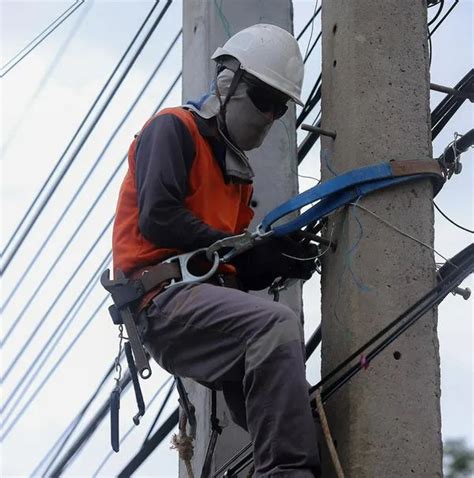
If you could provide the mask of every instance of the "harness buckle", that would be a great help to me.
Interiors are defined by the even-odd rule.
[[[218,268],[220,263],[220,259],[217,251],[211,255],[212,261],[212,266],[207,272],[202,275],[196,275],[189,271],[189,267],[190,261],[201,255],[205,258],[207,257],[207,248],[202,248],[191,252],[177,255],[162,261],[162,263],[178,263],[181,273],[181,279],[171,279],[169,284],[164,287],[166,289],[178,284],[185,283],[194,283],[205,282],[211,278],[214,275]]]

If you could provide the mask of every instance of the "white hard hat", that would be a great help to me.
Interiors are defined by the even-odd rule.
[[[218,61],[220,57],[231,56],[239,61],[242,69],[265,83],[287,95],[297,103],[303,105],[300,97],[304,73],[304,65],[297,41],[289,32],[277,26],[268,24],[256,24],[241,31],[232,36],[222,47],[218,47],[210,59]]]

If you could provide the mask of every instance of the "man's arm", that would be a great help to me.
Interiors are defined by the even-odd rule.
[[[140,136],[136,153],[136,181],[139,209],[139,228],[144,237],[160,247],[175,248],[184,251],[188,251],[207,246],[229,234],[210,227],[183,206],[188,189],[188,177],[195,155],[194,143],[188,130],[179,118],[171,114],[165,114],[157,117],[147,126]]]

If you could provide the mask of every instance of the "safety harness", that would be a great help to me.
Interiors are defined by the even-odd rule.
[[[329,214],[355,200],[376,191],[415,180],[428,178],[432,180],[435,194],[441,189],[445,179],[440,164],[434,160],[407,160],[388,162],[353,170],[324,182],[294,197],[268,213],[254,231],[222,239],[207,248],[175,256],[141,271],[138,276],[127,277],[119,270],[115,272],[114,279],[110,279],[109,269],[101,275],[101,284],[111,294],[114,304],[109,307],[109,312],[115,325],[119,326],[121,340],[125,339],[122,333],[125,326],[128,341],[125,345],[125,351],[134,387],[139,412],[132,418],[136,426],[146,410],[140,388],[138,375],[145,380],[152,375],[147,354],[143,346],[135,320],[137,314],[145,305],[142,299],[155,295],[162,290],[179,284],[211,281],[218,285],[226,285],[224,277],[218,274],[219,265],[230,261],[236,256],[267,240],[272,236],[281,237],[306,227],[307,234],[315,231],[314,226],[320,224]],[[222,430],[216,415],[216,396],[215,391],[212,395],[211,436],[201,476],[205,478],[209,476],[212,457],[217,438]],[[119,452],[119,433],[118,424],[120,400],[120,379],[111,396],[111,439],[113,451]],[[180,403],[190,426],[195,427],[194,411],[181,380],[177,379]],[[210,267],[200,275],[190,271],[190,265],[194,259],[207,257]],[[282,222],[287,216],[312,203],[316,203],[298,217]],[[278,283],[278,291],[286,285]],[[120,361],[121,350],[119,346],[120,351],[116,363]]]

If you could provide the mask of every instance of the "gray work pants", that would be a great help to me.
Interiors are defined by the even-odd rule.
[[[222,389],[234,421],[249,432],[254,446],[255,476],[305,478],[319,476],[319,462],[316,432],[310,408],[304,361],[304,341],[301,323],[293,311],[284,305],[257,297],[238,290],[207,284],[186,284],[173,287],[159,294],[142,317],[143,336],[145,345],[155,360],[171,374],[193,379],[213,389]]]

